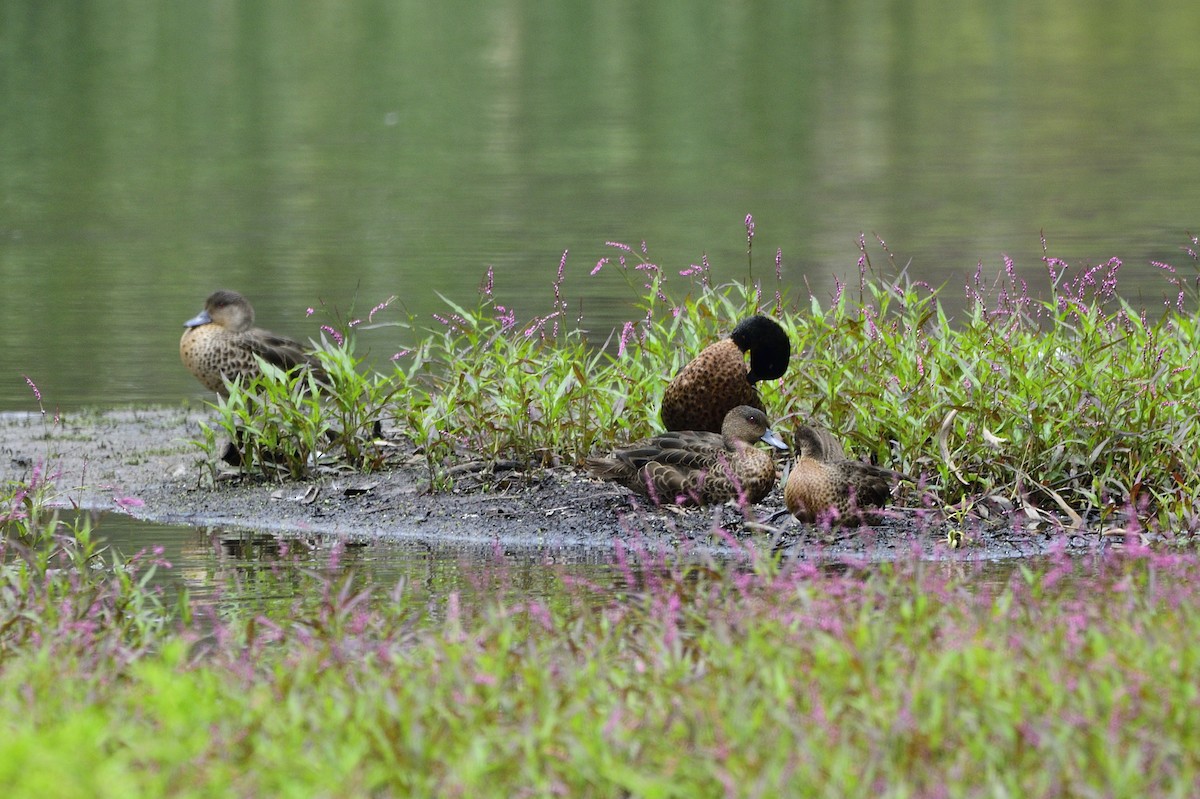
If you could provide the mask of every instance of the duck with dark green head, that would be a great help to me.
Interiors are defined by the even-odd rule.
[[[759,381],[776,379],[784,375],[790,359],[790,344],[787,334],[777,321],[762,315],[756,315],[740,321],[728,338],[709,345],[680,370],[664,392],[660,417],[667,430],[696,430],[720,432],[726,415],[731,409],[744,405],[765,410],[755,385]]]
[[[740,498],[750,503],[758,503],[771,491],[777,480],[775,460],[769,452],[753,445],[760,440],[785,451],[788,446],[770,429],[765,413],[759,408],[740,406],[726,413],[720,434],[707,431],[673,431],[622,447],[608,457],[587,458],[588,468],[598,477],[621,484],[658,504],[712,504]]]
[[[854,521],[874,523],[880,515],[874,511],[885,506],[891,500],[893,487],[900,479],[911,480],[907,475],[865,462],[846,459],[840,443],[824,430],[804,425],[797,429],[795,439],[797,457],[790,470],[784,488],[784,500],[789,511],[799,520],[810,523],[821,519],[836,524]]]
[[[254,327],[255,314],[250,302],[238,292],[218,289],[209,296],[202,311],[184,324],[185,330],[180,342],[180,356],[183,363],[205,387],[224,396],[229,396],[224,380],[249,379],[260,374],[256,356],[286,371],[299,367],[311,369],[317,381],[328,384],[329,378],[316,359],[294,340]]]

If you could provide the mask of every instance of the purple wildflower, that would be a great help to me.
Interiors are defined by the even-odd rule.
[[[507,330],[516,324],[516,320],[515,311],[503,305],[496,305],[497,318],[500,322],[503,330]]]
[[[618,357],[622,356],[626,350],[628,343],[635,335],[635,328],[632,322],[626,321],[623,326],[618,342]]]
[[[27,375],[23,375],[24,378],[29,387],[31,388],[38,403],[41,405],[42,401],[42,396],[40,390],[31,378]]]
[[[368,314],[368,322],[373,321],[373,317],[377,312],[381,311],[390,306],[397,298],[394,294],[382,302],[373,307]],[[489,266],[489,280],[491,270]]]

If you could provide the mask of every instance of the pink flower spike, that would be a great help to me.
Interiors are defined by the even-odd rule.
[[[329,325],[321,325],[321,329],[327,333],[336,341],[339,346],[344,343],[344,338],[342,334]]]
[[[381,311],[390,306],[391,303],[396,300],[396,296],[392,295],[382,302],[373,307],[368,314],[368,322],[373,321],[373,317],[377,312]],[[490,272],[490,266],[489,268],[489,274]]]
[[[39,389],[31,378],[24,374],[23,376],[26,382],[33,392],[35,397],[40,405],[42,402],[42,396]]]
[[[309,317],[315,313],[315,309],[311,306],[306,308],[306,317]]]
[[[618,343],[618,357],[622,356],[626,350],[628,342],[635,336],[635,330],[632,322],[626,321],[623,326],[621,334]]]

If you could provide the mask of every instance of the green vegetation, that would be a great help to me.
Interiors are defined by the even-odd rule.
[[[964,307],[951,314],[937,289],[910,281],[884,248],[885,268],[875,268],[863,239],[858,286],[842,288],[829,300],[794,296],[780,283],[769,294],[759,281],[710,287],[707,263],[678,278],[624,244],[592,271],[617,272],[630,284],[636,317],[606,341],[592,340],[572,318],[564,292],[566,255],[555,280],[550,312],[523,325],[493,296],[490,275],[475,309],[450,303],[434,331],[423,330],[411,319],[401,324],[413,343],[394,358],[391,374],[374,373],[353,357],[352,324],[319,351],[338,388],[323,406],[310,390],[275,373],[219,406],[224,431],[243,430],[247,463],[299,477],[325,453],[343,453],[356,469],[378,469],[386,461],[369,436],[374,419],[387,419],[423,452],[434,486],[446,487],[456,457],[537,464],[580,463],[587,454],[655,432],[662,389],[684,360],[728,331],[737,319],[759,310],[778,316],[798,348],[787,376],[762,388],[775,427],[786,432],[807,421],[835,430],[855,457],[865,457],[924,479],[910,500],[962,514],[986,500],[1079,524],[1123,524],[1132,507],[1142,523],[1174,531],[1194,529],[1200,516],[1196,392],[1200,385],[1191,361],[1200,341],[1189,283],[1159,264],[1178,296],[1161,312],[1137,310],[1116,295],[1118,261],[1077,269],[1045,254],[1046,288],[1034,291],[1009,261],[993,282],[975,275]],[[212,432],[200,445],[212,461],[218,443]]]
[[[461,607],[457,595],[430,597],[419,584],[374,592],[316,575],[295,604],[190,606],[186,596],[172,609],[147,583],[153,552],[126,559],[94,549],[87,529],[61,525],[41,507],[50,486],[6,486],[0,508],[5,543],[0,578],[0,790],[6,796],[755,796],[1066,795],[1189,796],[1200,777],[1200,655],[1192,623],[1199,606],[1195,556],[1163,555],[1139,548],[1093,560],[1052,559],[996,577],[968,563],[903,562],[862,572],[780,564],[749,550],[740,564],[689,564],[619,551],[614,587],[562,581],[560,590],[540,603],[497,590]]]
[[[153,550],[126,557],[101,548],[86,523],[65,524],[47,510],[54,481],[36,470],[29,482],[0,487],[0,791],[6,796],[86,795],[153,796],[375,795],[436,796],[1189,795],[1200,777],[1200,654],[1192,633],[1200,596],[1194,576],[1200,560],[1184,547],[1152,551],[1135,535],[1087,560],[1058,555],[999,572],[961,561],[832,568],[782,561],[755,541],[729,564],[617,548],[613,585],[564,579],[550,596],[536,601],[489,578],[470,603],[421,585],[371,586],[306,570],[296,601],[168,601],[150,579],[165,564]],[[568,323],[560,270],[549,314],[519,326],[486,287],[476,309],[454,306],[432,334],[405,322],[416,343],[385,373],[366,368],[342,330],[319,353],[336,386],[330,397],[277,372],[232,393],[200,446],[215,456],[217,430],[240,436],[251,467],[296,476],[336,459],[361,470],[387,467],[386,448],[374,435],[377,419],[403,430],[424,455],[434,483],[449,485],[448,465],[458,457],[549,466],[652,431],[661,388],[683,360],[753,309],[778,315],[801,348],[787,379],[763,388],[780,429],[810,420],[838,431],[854,451],[925,477],[917,495],[959,514],[992,497],[1136,530],[1139,520],[1171,534],[1195,528],[1194,373],[1187,367],[1198,337],[1184,280],[1170,309],[1154,318],[1115,296],[1116,261],[1074,273],[1048,255],[1049,297],[1037,300],[1009,264],[995,284],[978,278],[954,320],[933,289],[872,264],[864,241],[860,283],[825,302],[733,284],[710,288],[706,264],[679,281],[629,248],[600,266],[630,280],[639,317],[604,347]]]
[[[354,356],[354,342],[352,338],[336,344],[325,342],[315,352],[332,383],[332,390],[322,392],[310,372],[290,374],[259,358],[262,375],[244,387],[238,380],[229,384],[229,396],[217,399],[218,428],[238,446],[242,465],[297,479],[320,463],[335,459],[361,471],[370,471],[383,466],[383,455],[375,441],[378,424],[403,384],[363,369],[361,359]],[[202,438],[194,443],[209,457],[210,468],[218,451],[218,430],[202,422]]]

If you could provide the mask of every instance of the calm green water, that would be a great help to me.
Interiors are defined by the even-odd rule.
[[[359,588],[369,589],[376,598],[383,599],[401,583],[408,592],[442,603],[452,591],[471,604],[478,596],[544,599],[562,594],[563,578],[583,580],[616,591],[625,585],[623,572],[613,564],[612,551],[606,548],[525,548],[455,544],[436,545],[416,541],[336,539],[318,536],[294,536],[146,523],[118,514],[102,513],[91,516],[93,533],[112,551],[126,557],[158,547],[170,567],[157,570],[152,581],[174,595],[186,589],[194,607],[280,605],[287,608],[297,597],[315,594],[323,578],[338,585],[351,574]]]
[[[142,522],[120,514],[102,513],[90,517],[93,532],[111,551],[126,557],[158,548],[170,567],[157,570],[152,580],[172,597],[186,590],[193,608],[261,608],[269,604],[288,609],[297,598],[316,596],[322,579],[340,587],[344,578],[353,577],[357,590],[369,590],[375,600],[386,601],[399,584],[409,594],[430,599],[430,613],[438,615],[452,591],[465,607],[486,600],[556,602],[571,593],[570,582],[587,584],[578,596],[589,596],[600,602],[644,589],[637,581],[662,566],[658,551],[641,558],[634,543],[622,564],[610,547],[507,547],[391,540],[360,540],[195,528]],[[967,574],[977,588],[998,591],[1009,582],[1018,560],[933,561],[926,567],[962,577]],[[1047,558],[1033,557],[1020,561],[1035,569],[1046,563]],[[1091,569],[1081,563],[1080,577],[1086,578]],[[845,567],[831,562],[828,568],[838,572]]]
[[[36,408],[23,374],[36,381],[49,407],[199,398],[204,392],[177,362],[180,327],[214,287],[239,288],[255,301],[262,324],[302,339],[316,335],[320,319],[304,312],[320,302],[361,313],[392,293],[422,318],[441,307],[437,293],[470,304],[488,265],[495,266],[497,298],[525,315],[547,312],[559,256],[570,249],[564,290],[595,331],[631,316],[629,291],[617,274],[587,275],[609,241],[641,242],[669,269],[684,268],[707,253],[720,280],[746,274],[744,216],[757,219],[755,275],[773,279],[773,252],[782,247],[784,280],[826,295],[836,275],[854,274],[858,233],[879,233],[916,278],[950,283],[948,297],[981,260],[990,275],[1011,254],[1034,287],[1043,283],[1039,234],[1044,229],[1053,254],[1080,264],[1123,258],[1123,291],[1155,303],[1166,286],[1150,260],[1186,265],[1185,230],[1200,230],[1200,4],[1189,2],[770,2],[345,2],[56,3],[0,1],[0,410]],[[363,333],[363,342],[382,359],[407,342],[394,327]]]

